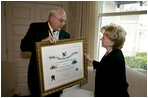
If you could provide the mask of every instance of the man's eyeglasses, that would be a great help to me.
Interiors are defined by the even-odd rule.
[[[66,21],[62,19],[58,19],[57,17],[53,15],[60,23],[64,23],[65,25]]]

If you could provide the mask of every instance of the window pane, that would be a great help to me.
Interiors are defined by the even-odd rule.
[[[148,33],[147,26],[147,22],[145,22],[147,19],[147,15],[130,15],[126,16],[114,16],[106,17],[102,17],[101,27],[105,25],[107,25],[111,23],[114,23],[120,25],[126,30],[127,34],[125,43],[122,49],[123,53],[124,53],[125,57],[128,56],[132,57],[136,56],[140,53],[147,53],[148,46],[147,43],[148,42],[147,39]],[[105,49],[100,46],[100,52],[99,57],[100,55],[99,60],[104,55]],[[148,61],[144,61],[145,64]]]
[[[147,10],[147,1],[105,1],[101,3],[104,3],[99,6],[103,7],[100,9],[102,9],[102,13],[117,12],[133,11]]]

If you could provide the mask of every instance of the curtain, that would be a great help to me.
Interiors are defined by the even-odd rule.
[[[68,32],[70,32],[71,38],[77,39],[78,38],[86,38],[87,40],[87,52],[93,59],[97,59],[98,53],[98,23],[98,2],[96,1],[70,1],[69,4],[68,22]]]
[[[98,38],[98,13],[99,13],[98,9],[99,11],[98,6],[98,2],[96,1],[90,1],[86,2],[82,2],[82,18],[81,27],[82,25],[81,30],[81,37],[86,37],[87,39],[87,51],[91,58],[96,59],[97,59],[98,55],[98,47],[99,43]]]

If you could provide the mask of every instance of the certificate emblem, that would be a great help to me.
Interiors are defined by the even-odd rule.
[[[62,52],[64,58],[66,56],[66,52]]]
[[[55,82],[55,75],[52,75],[51,77],[51,81],[53,81],[54,80]]]

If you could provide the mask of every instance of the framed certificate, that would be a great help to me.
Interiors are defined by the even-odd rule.
[[[84,53],[86,52],[86,41],[83,37],[83,39],[69,40],[61,40],[56,43],[57,44],[52,44],[49,42],[37,42],[35,43],[36,47],[36,52],[38,68],[39,77],[40,87],[40,94],[41,96],[45,96],[63,89],[87,80],[87,70],[86,61],[84,57]]]

